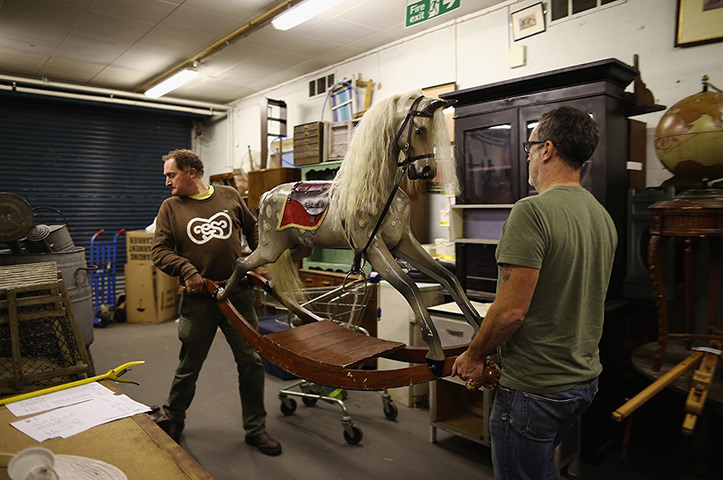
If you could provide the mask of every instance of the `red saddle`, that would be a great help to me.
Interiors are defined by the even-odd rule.
[[[298,182],[287,197],[281,217],[277,226],[278,231],[293,227],[309,230],[313,230],[319,227],[328,209],[329,201],[329,194],[328,192],[332,182],[328,181],[307,181],[303,182]]]

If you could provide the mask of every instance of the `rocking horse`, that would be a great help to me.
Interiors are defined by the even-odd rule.
[[[386,98],[366,112],[354,133],[347,153],[333,182],[304,182],[279,185],[262,196],[258,215],[259,245],[250,255],[237,260],[234,272],[223,287],[207,279],[206,290],[215,297],[226,317],[252,347],[271,362],[300,377],[317,383],[350,389],[377,390],[421,383],[450,374],[454,358],[465,350],[466,345],[444,348],[415,283],[398,264],[394,257],[401,258],[438,282],[446,288],[476,333],[481,320],[455,276],[429,256],[410,231],[410,199],[399,187],[405,173],[410,180],[431,180],[439,173],[441,181],[454,182],[455,176],[449,138],[441,110],[455,102],[428,98],[416,92]],[[402,343],[365,336],[319,317],[302,307],[285,292],[299,291],[290,286],[290,279],[298,280],[295,263],[312,253],[314,247],[352,249],[356,253],[349,273],[360,274],[364,260],[405,297],[412,309],[427,347],[409,347]],[[241,280],[264,288],[305,322],[302,326],[262,336],[239,315],[227,298]],[[354,368],[381,356],[395,360],[421,364],[395,370],[359,370]],[[256,268],[267,264],[273,284],[251,271]],[[494,384],[500,374],[493,366],[488,373],[485,384]]]

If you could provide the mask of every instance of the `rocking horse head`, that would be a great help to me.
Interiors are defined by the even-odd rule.
[[[364,114],[360,123],[354,131],[347,153],[335,178],[332,193],[336,202],[342,203],[342,214],[344,218],[352,218],[361,214],[374,215],[380,211],[394,185],[397,171],[400,167],[410,180],[431,180],[439,174],[442,182],[457,185],[449,135],[442,110],[456,102],[424,97],[420,90],[386,98],[376,104]]]
[[[437,167],[434,150],[435,144],[434,121],[429,125],[422,119],[433,119],[436,111],[456,103],[454,100],[446,100],[430,99],[419,95],[410,105],[395,138],[395,146],[399,148],[404,158],[397,166],[408,166],[407,174],[410,180],[431,180],[437,175]]]

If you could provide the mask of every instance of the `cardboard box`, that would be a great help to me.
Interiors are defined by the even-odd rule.
[[[179,281],[177,277],[172,277],[159,270],[150,262],[130,262],[125,265],[126,318],[129,323],[161,323],[178,317],[179,287]]]
[[[126,243],[127,261],[132,263],[139,262],[152,262],[151,251],[154,233],[148,233],[144,230],[135,230],[126,232]]]

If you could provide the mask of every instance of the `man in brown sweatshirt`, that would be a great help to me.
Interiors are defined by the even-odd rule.
[[[172,196],[164,201],[158,213],[152,251],[153,263],[167,274],[180,277],[185,286],[178,327],[179,337],[182,343],[178,365],[168,398],[162,409],[169,419],[167,432],[177,442],[185,425],[186,412],[195,393],[197,379],[218,328],[222,331],[233,353],[237,368],[246,442],[268,455],[281,455],[281,446],[266,430],[266,414],[264,406],[264,369],[259,356],[227,321],[213,298],[205,293],[204,278],[219,281],[227,279],[232,273],[236,260],[242,253],[242,240],[244,235],[253,250],[257,245],[256,219],[245,204],[237,190],[231,187],[207,185],[202,178],[204,166],[200,158],[191,150],[179,149],[168,153],[163,159],[166,183],[171,189]],[[258,329],[258,323],[251,290],[245,289],[230,298],[240,314]]]

